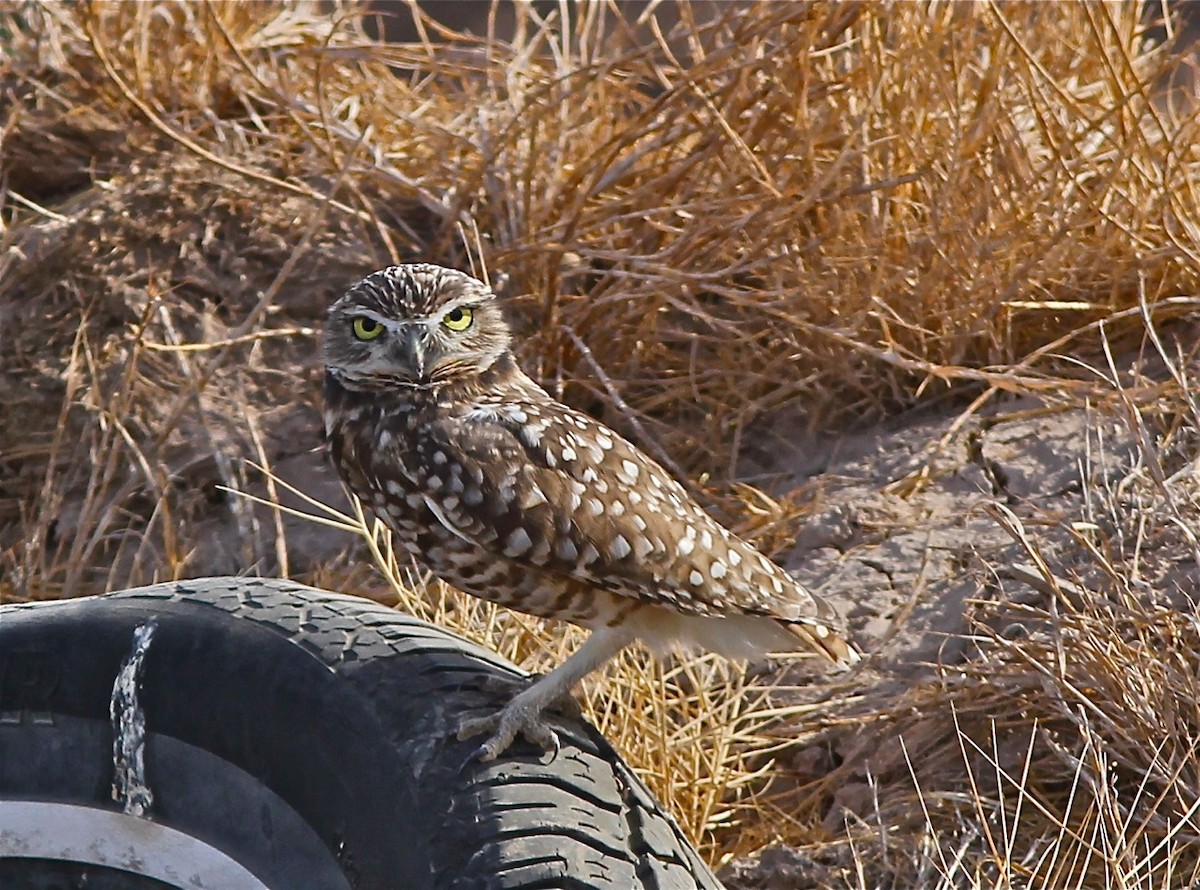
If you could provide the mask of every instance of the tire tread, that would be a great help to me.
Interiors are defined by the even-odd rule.
[[[490,651],[432,625],[377,604],[280,580],[251,578],[212,578],[163,584],[107,595],[111,602],[175,604],[212,609],[261,626],[283,636],[344,679],[376,709],[381,726],[389,728],[398,755],[432,787],[448,782],[452,785],[433,870],[433,885],[458,890],[620,887],[632,890],[721,889],[718,882],[670,817],[594,728],[580,722],[557,720],[563,747],[555,761],[545,764],[519,746],[498,762],[460,767],[473,745],[452,738],[452,725],[461,714],[496,707],[503,701],[474,682],[494,673],[519,674],[516,668]]]

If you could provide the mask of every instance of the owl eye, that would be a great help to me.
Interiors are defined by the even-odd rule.
[[[463,307],[456,307],[446,314],[442,320],[442,324],[451,330],[457,332],[464,331],[471,326],[473,319],[473,310]]]
[[[382,333],[384,328],[382,324],[374,319],[367,317],[360,316],[353,319],[352,326],[352,332],[356,339],[363,341],[367,341],[375,339]]]

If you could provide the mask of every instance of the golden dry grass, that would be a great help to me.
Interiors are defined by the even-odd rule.
[[[742,4],[663,7],[675,26],[628,22],[610,4],[565,5],[544,19],[522,6],[513,41],[475,39],[424,23],[427,40],[384,46],[367,38],[355,7],[158,2],[85,6],[9,2],[0,13],[0,387],[0,594],[12,599],[70,595],[195,574],[198,565],[287,574],[292,560],[282,514],[218,496],[214,482],[241,493],[262,478],[245,460],[270,467],[318,395],[315,334],[324,306],[365,270],[408,258],[487,267],[517,314],[524,364],[556,394],[607,419],[677,471],[724,517],[771,551],[786,549],[805,513],[795,500],[736,487],[738,465],[763,424],[786,414],[815,428],[874,419],[947,396],[971,416],[1000,393],[1035,394],[1056,405],[1107,405],[1137,436],[1139,470],[1077,517],[1079,578],[1065,588],[1031,530],[1023,538],[1050,605],[980,604],[975,657],[896,701],[820,682],[773,712],[755,681],[712,661],[661,667],[632,654],[587,693],[594,717],[716,863],[783,840],[824,859],[833,886],[1172,887],[1196,881],[1195,637],[1191,612],[1149,596],[1145,552],[1195,549],[1195,355],[1163,347],[1160,376],[1128,377],[1104,363],[1195,313],[1200,262],[1197,121],[1185,57],[1131,4]],[[363,570],[369,547],[308,571],[307,579],[384,597],[485,642],[532,669],[557,661],[577,637],[431,587],[426,597]],[[877,809],[830,830],[837,766],[798,790],[763,790],[783,724],[800,746],[854,726],[888,741],[874,769]],[[353,523],[387,569],[390,555],[376,528]],[[216,525],[224,523],[237,541],[214,557]],[[994,629],[1015,620],[1030,631],[1013,639]],[[1018,538],[1025,518],[996,513]],[[920,473],[894,490],[918,491]],[[806,713],[822,697],[833,711]]]
[[[1079,515],[1034,518],[1067,531],[1070,578],[1057,573],[1035,530],[1000,503],[992,508],[996,520],[1019,545],[1023,562],[983,567],[1008,595],[976,603],[971,615],[975,656],[942,669],[936,681],[911,689],[890,708],[875,708],[867,717],[882,738],[898,740],[898,747],[882,746],[872,759],[874,811],[848,829],[857,864],[868,874],[903,875],[920,887],[1153,888],[1192,887],[1200,878],[1197,836],[1200,768],[1196,594],[1200,589],[1200,506],[1196,454],[1200,416],[1193,348],[1190,374],[1168,359],[1166,380],[1133,379],[1155,395],[1127,416],[1137,438],[1156,447],[1137,450],[1138,464],[1089,494]],[[1024,586],[1045,595],[1035,606],[1019,595]],[[1094,460],[1101,463],[1117,458],[1099,448]],[[1131,394],[1118,383],[1121,400]]]

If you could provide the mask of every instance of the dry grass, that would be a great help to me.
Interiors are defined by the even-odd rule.
[[[936,681],[910,691],[892,706],[865,714],[875,734],[899,742],[896,749],[883,745],[871,759],[874,810],[847,825],[861,886],[979,887],[1154,889],[1194,886],[1200,878],[1200,724],[1198,588],[1200,505],[1196,453],[1200,414],[1193,353],[1190,373],[1166,354],[1167,380],[1135,380],[1155,396],[1127,414],[1136,441],[1156,443],[1153,449],[1139,448],[1132,466],[1097,440],[1093,460],[1117,470],[1108,485],[1090,492],[1079,515],[1033,518],[1067,531],[1066,554],[1049,555],[1036,529],[999,504],[994,517],[1019,544],[1027,563],[985,566],[1002,595],[977,603],[972,616],[974,657],[943,669]],[[1070,559],[1069,579],[1051,567]],[[1029,588],[1045,595],[1031,606]],[[1131,393],[1118,383],[1119,399],[1128,400]]]
[[[1147,556],[1196,549],[1194,355],[1162,349],[1159,374],[1134,378],[1108,362],[1194,312],[1200,265],[1198,119],[1190,90],[1167,88],[1187,71],[1170,40],[1152,42],[1134,4],[758,4],[660,8],[676,25],[628,21],[607,4],[566,5],[544,19],[522,6],[511,42],[427,30],[422,43],[384,46],[367,39],[353,7],[166,2],[85,6],[9,3],[0,10],[0,447],[0,595],[12,599],[70,595],[219,570],[289,574],[299,556],[286,515],[219,490],[288,496],[244,461],[272,469],[312,445],[318,384],[314,340],[324,306],[367,269],[411,257],[466,266],[472,241],[519,318],[524,365],[558,395],[605,418],[688,478],[708,503],[770,550],[787,548],[804,510],[736,485],[766,423],[797,417],[812,428],[876,418],[947,395],[973,414],[999,393],[1034,393],[1057,405],[1107,405],[1136,436],[1139,471],[1074,517],[1073,587],[1064,585],[1029,516],[996,515],[1025,545],[1046,602],[1019,607],[1002,595],[979,607],[975,657],[898,701],[816,683],[785,713],[764,705],[758,682],[710,661],[664,667],[631,655],[588,697],[594,716],[716,862],[781,839],[826,858],[833,886],[1170,887],[1195,879],[1195,619],[1147,588],[1194,590],[1195,564],[1172,575]],[[408,609],[483,640],[530,668],[558,661],[576,637],[431,587],[415,598],[374,526],[348,522],[368,546],[301,571],[306,578],[395,598]],[[910,756],[873,764],[875,811],[837,828],[835,763],[788,792],[763,790],[780,725],[801,722],[807,746],[859,724]],[[838,706],[821,721],[804,711],[821,697]],[[373,547],[389,585],[361,568]],[[997,630],[1015,621],[1029,631],[1014,639]]]

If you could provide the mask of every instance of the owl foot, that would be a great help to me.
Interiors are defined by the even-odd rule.
[[[489,762],[509,748],[518,735],[542,749],[552,752],[551,761],[557,756],[560,746],[558,736],[542,717],[543,707],[534,702],[523,702],[519,695],[500,711],[484,717],[466,718],[460,722],[457,733],[458,739],[464,740],[490,731],[490,737],[470,756],[469,761]]]
[[[465,719],[460,723],[457,735],[460,740],[486,732],[492,733],[485,743],[472,755],[472,759],[486,762],[491,761],[508,748],[519,735],[557,756],[559,745],[558,737],[542,717],[547,710],[566,708],[568,713],[578,712],[578,705],[570,696],[571,689],[585,676],[634,640],[634,632],[629,627],[605,628],[595,631],[574,654],[549,674],[538,678],[520,692],[500,711],[487,717]]]

